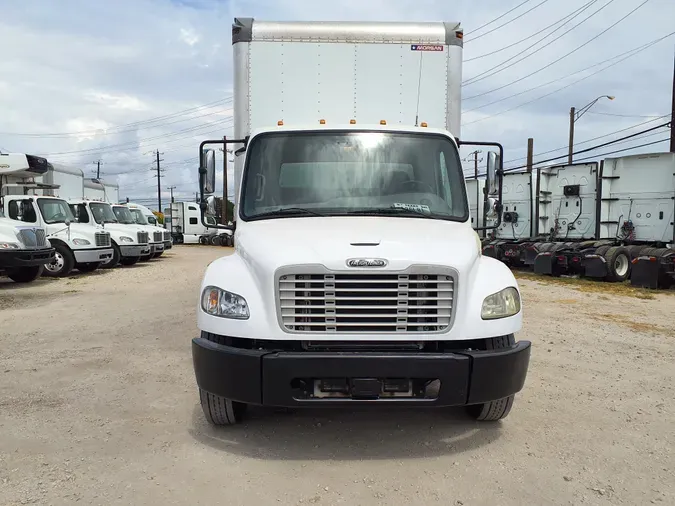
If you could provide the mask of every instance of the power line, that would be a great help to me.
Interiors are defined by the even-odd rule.
[[[518,53],[496,65],[486,70],[479,74],[468,79],[462,83],[463,87],[479,82],[513,66],[536,54],[555,42],[556,42],[590,19],[616,0],[611,0],[599,9],[591,14],[587,17],[561,35],[532,52],[523,56],[523,53],[534,47],[541,42],[552,36],[558,31],[565,28],[566,23],[574,19],[592,6],[597,0],[591,0],[571,15],[572,17],[566,20],[563,18],[557,22],[565,20],[560,26]],[[519,57],[523,57],[513,63],[491,73],[490,72]]]
[[[561,77],[536,86],[520,92],[489,102],[473,108],[463,110],[464,113],[471,112],[528,93],[537,89],[542,88],[551,84],[558,83],[563,79],[586,71],[625,56],[626,57],[600,70],[600,72],[633,56],[664,40],[669,37],[675,35],[675,31],[671,33],[625,52],[617,55],[574,72],[568,73]],[[589,74],[589,77],[596,74]],[[522,105],[528,104],[528,102]]]
[[[578,159],[576,159],[576,162],[602,157],[609,155],[636,149],[657,144],[670,140],[668,137],[657,141],[648,142],[650,143],[645,143],[635,146],[618,150],[607,152],[600,154]]]
[[[551,28],[556,25],[562,22],[565,22],[567,18],[585,7],[582,6],[571,13],[549,25],[532,34],[506,46],[500,47],[500,48],[481,55],[463,60],[464,63],[470,62],[479,59],[493,55],[503,51],[527,41]],[[595,2],[598,0],[591,0],[587,5]]]
[[[213,107],[214,105],[221,104],[232,101],[233,97],[228,97],[228,98],[205,104],[166,115],[130,123],[110,127],[110,129],[123,128],[159,121],[161,120],[183,115],[186,113],[205,108]],[[8,135],[28,137],[66,137],[78,135],[94,135],[98,133],[98,130],[83,130],[79,131],[54,133],[27,133],[5,132],[0,132],[0,135]],[[118,134],[122,132],[114,132]]]
[[[667,122],[666,123],[658,125],[642,131],[634,133],[624,137],[610,141],[574,152],[573,155],[581,154],[596,150],[603,147],[614,144],[651,132],[669,125],[671,123]],[[568,157],[567,153],[562,155],[539,161],[533,163],[537,165],[562,159]],[[521,166],[504,169],[504,171],[512,171],[526,168],[526,164]]]
[[[635,115],[619,114],[602,112],[592,111],[588,111],[587,114],[592,114],[599,115],[616,117],[631,118],[663,118],[669,115]]]
[[[480,38],[496,31],[524,16],[530,12],[534,10],[540,6],[548,2],[550,0],[542,0],[541,2],[517,16],[506,22],[502,24],[467,41],[468,42],[479,39]],[[528,2],[523,2],[526,3]]]
[[[582,145],[600,139],[604,138],[647,124],[666,117],[669,115],[665,115],[660,117],[634,125],[599,136],[580,142],[575,142],[576,146]],[[569,146],[565,146],[553,149],[536,154],[535,156],[539,156],[563,150],[567,150]],[[527,158],[525,157],[520,157],[509,160],[502,162],[505,164],[522,160]]]
[[[475,123],[484,121],[493,117],[501,115],[537,101],[557,93],[589,78],[620,63],[625,60],[641,52],[651,46],[647,46],[636,51],[632,54],[628,55],[621,59],[604,67],[601,69],[549,93],[540,96],[536,98],[500,112],[469,122],[461,124],[465,126]],[[675,34],[674,32],[659,40],[662,40]]]
[[[524,1],[512,8],[497,17],[486,23],[478,27],[471,31],[466,32],[465,36],[466,35],[473,33],[480,30],[485,27],[490,25],[495,22],[512,12],[516,10],[527,3],[528,3],[532,0],[524,0]]]
[[[542,67],[530,73],[511,82],[493,89],[492,90],[468,97],[465,99],[467,100],[480,97],[505,88],[524,80],[548,68],[581,49],[601,36],[627,18],[651,0],[643,0],[643,2],[627,14],[587,41],[562,56]],[[615,0],[610,0],[611,2]]]

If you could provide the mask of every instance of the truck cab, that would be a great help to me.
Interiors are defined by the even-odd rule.
[[[114,213],[110,204],[106,202],[78,199],[70,199],[69,205],[78,223],[103,227],[111,235],[113,254],[112,258],[102,263],[101,268],[113,268],[119,264],[127,266],[133,265],[138,262],[140,258],[150,254],[149,233],[137,225],[120,223]]]
[[[38,278],[43,273],[44,265],[54,261],[54,250],[47,239],[45,230],[41,227],[31,226],[6,218],[0,209],[0,271],[15,282],[22,283],[30,282]]]
[[[152,229],[154,240],[162,242],[164,247],[163,251],[156,251],[153,255],[155,258],[161,256],[163,252],[172,248],[172,240],[170,231],[160,226],[157,220],[157,218],[151,210],[141,204],[131,203],[126,203],[127,206],[131,212],[137,224],[149,227]]]
[[[47,238],[55,250],[54,260],[50,263],[45,265],[45,275],[53,277],[64,277],[69,275],[73,269],[77,269],[81,272],[90,272],[96,269],[104,262],[113,256],[110,234],[101,228],[84,225],[77,222],[66,200],[51,196],[29,195],[9,195],[4,197],[4,208],[8,217],[14,220],[44,228],[47,233]]]
[[[125,225],[133,225],[138,227],[147,233],[149,242],[150,252],[140,256],[141,261],[147,261],[162,254],[164,250],[164,244],[162,238],[153,226],[148,225],[142,218],[144,217],[133,214],[126,204],[111,205],[114,214],[119,223]]]

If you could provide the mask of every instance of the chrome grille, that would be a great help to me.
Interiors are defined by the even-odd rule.
[[[27,248],[42,248],[47,247],[47,242],[45,232],[43,229],[21,229],[19,233],[22,241]]]
[[[137,240],[139,244],[147,244],[149,241],[149,233],[144,231],[141,231],[137,233]]]
[[[95,235],[95,242],[97,247],[107,247],[111,245],[110,233],[106,232],[96,232]]]
[[[159,231],[155,231],[153,234],[154,242],[163,242],[163,233]]]
[[[165,241],[169,241],[171,239],[170,232],[166,231],[164,232],[163,233],[163,240]]]
[[[381,272],[326,272],[281,274],[278,280],[278,313],[284,330],[297,333],[434,333],[446,331],[451,324],[453,307],[454,277],[451,272],[443,272],[438,268],[421,267],[404,272],[385,273]]]

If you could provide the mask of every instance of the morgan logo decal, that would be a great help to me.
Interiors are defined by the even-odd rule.
[[[348,267],[384,267],[388,264],[388,260],[377,258],[353,258],[347,260],[346,263]]]
[[[444,51],[444,46],[442,45],[434,45],[416,44],[412,44],[411,46],[411,50],[414,51],[425,51],[440,52]]]

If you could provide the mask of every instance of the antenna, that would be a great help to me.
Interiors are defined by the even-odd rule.
[[[424,52],[420,51],[419,73],[418,78],[417,97],[416,114],[415,123],[415,127],[419,126],[419,110],[421,90],[422,71],[423,65],[423,56]]]

